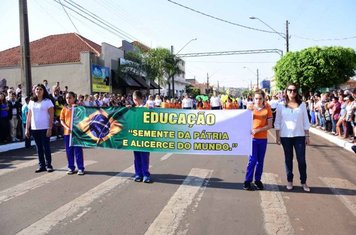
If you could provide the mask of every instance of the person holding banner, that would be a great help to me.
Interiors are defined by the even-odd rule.
[[[134,151],[134,158],[135,176],[134,181],[137,182],[151,183],[152,182],[150,177],[149,166],[149,162],[150,152],[136,151]],[[137,90],[133,92],[133,100],[136,108],[137,107],[144,107],[143,100],[143,94],[138,90]]]
[[[74,156],[75,154],[76,163],[78,170],[77,174],[80,175],[84,175],[84,170],[83,151],[82,147],[76,146],[70,146],[70,138],[72,123],[72,110],[75,105],[76,96],[74,92],[71,91],[66,94],[66,101],[68,105],[64,107],[61,111],[60,116],[60,122],[64,129],[64,140],[65,144],[68,163],[68,169],[67,173],[68,175],[72,175],[73,174],[75,169],[74,160]]]
[[[50,98],[45,86],[43,84],[39,84],[35,86],[35,90],[34,95],[29,103],[28,108],[29,110],[27,115],[26,124],[26,129],[25,134],[27,138],[30,138],[30,127],[31,129],[31,133],[34,139],[36,144],[39,162],[39,168],[34,172],[37,173],[45,171],[49,172],[53,172],[52,160],[50,146],[50,138],[52,134],[53,123],[54,119],[54,105]]]
[[[253,177],[255,175],[255,185],[258,190],[263,190],[264,186],[261,180],[262,175],[263,171],[264,160],[267,146],[267,131],[272,128],[272,121],[273,117],[272,112],[270,106],[265,104],[265,94],[263,90],[256,90],[254,96],[254,104],[247,108],[253,111],[253,129],[250,131],[253,137],[252,144],[252,155],[250,155],[247,167],[245,180],[243,188],[246,190],[254,190],[254,186],[252,185]]]
[[[287,85],[285,100],[284,104],[277,105],[275,125],[276,133],[276,144],[282,144],[285,157],[285,165],[287,177],[287,184],[286,188],[289,190],[293,190],[293,149],[295,150],[300,176],[300,181],[305,192],[310,192],[310,189],[306,183],[307,178],[305,153],[306,151],[306,145],[310,145],[309,138],[309,128],[310,126],[306,106],[302,101],[298,92],[298,87],[294,84]]]

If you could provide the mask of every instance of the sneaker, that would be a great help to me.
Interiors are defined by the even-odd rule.
[[[249,182],[245,181],[244,184],[243,189],[249,191],[253,191],[254,189],[254,188],[251,183],[252,182]]]
[[[142,177],[138,176],[135,176],[134,181],[137,182],[142,182],[143,178],[142,180]]]
[[[264,186],[262,182],[260,181],[255,181],[256,188],[259,190],[264,190]]]
[[[146,176],[143,178],[143,182],[146,183],[151,183],[152,182],[150,178],[151,177],[146,177]]]
[[[47,169],[47,172],[53,172],[54,171],[52,167],[47,167],[46,171]]]
[[[39,168],[35,170],[35,173],[39,173],[47,170],[44,168]]]
[[[293,183],[292,182],[288,182],[286,186],[287,190],[292,190],[293,188]]]
[[[69,169],[68,169],[67,173],[66,171],[67,175],[71,175],[75,172],[73,170]]]
[[[303,190],[306,192],[310,192],[310,189],[307,184],[302,184]]]
[[[78,170],[77,175],[84,175],[85,174],[83,170]]]

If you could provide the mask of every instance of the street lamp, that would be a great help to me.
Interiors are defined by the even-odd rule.
[[[288,27],[289,23],[287,19],[286,22],[286,33],[284,34],[277,31],[269,25],[259,18],[258,17],[250,16],[249,19],[255,19],[259,21],[269,28],[275,33],[279,35],[284,39],[286,40],[286,52],[289,52],[289,36]]]
[[[256,80],[257,84],[256,83],[256,88],[259,89],[259,69],[257,68],[256,76]],[[245,66],[242,68],[246,69],[255,75],[255,73],[249,68]],[[251,84],[251,88],[252,90],[252,86]]]
[[[173,44],[171,47],[171,54],[175,56],[178,56],[179,52],[180,52],[189,44],[193,41],[197,40],[197,38],[194,38],[190,40],[174,55]],[[175,93],[175,85],[174,76],[172,76],[172,87],[173,93],[172,91],[173,97],[174,99]]]

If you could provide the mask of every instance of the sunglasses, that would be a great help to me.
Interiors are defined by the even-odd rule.
[[[297,91],[297,89],[287,89],[288,92],[292,93],[292,92],[296,93]]]

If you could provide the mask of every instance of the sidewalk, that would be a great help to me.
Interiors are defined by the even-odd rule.
[[[25,144],[24,141],[20,141],[22,142],[17,142],[6,144],[0,145],[0,152],[6,152],[10,150],[20,149],[21,148],[25,148]],[[57,140],[57,137],[51,137],[50,140],[51,142]],[[33,139],[31,142],[31,146],[35,146],[35,142]]]
[[[350,148],[354,145],[351,143],[350,143],[346,140],[341,139],[328,133],[316,128],[311,127],[310,130],[310,132],[319,136],[320,136],[325,139],[353,153],[354,153],[352,149]],[[0,152],[5,152],[11,150],[22,148],[26,147],[23,141],[21,142],[12,143],[8,144],[0,145]],[[51,137],[51,141],[53,141],[57,140],[57,137]],[[30,146],[34,146],[36,142],[32,141]]]
[[[323,130],[312,127],[311,126],[309,130],[311,134],[312,133],[322,137],[323,138],[339,146],[344,148],[345,149],[354,153],[352,149],[351,148],[354,144],[351,143],[346,140],[342,139],[339,138],[339,137],[332,135],[327,132],[323,131]]]

